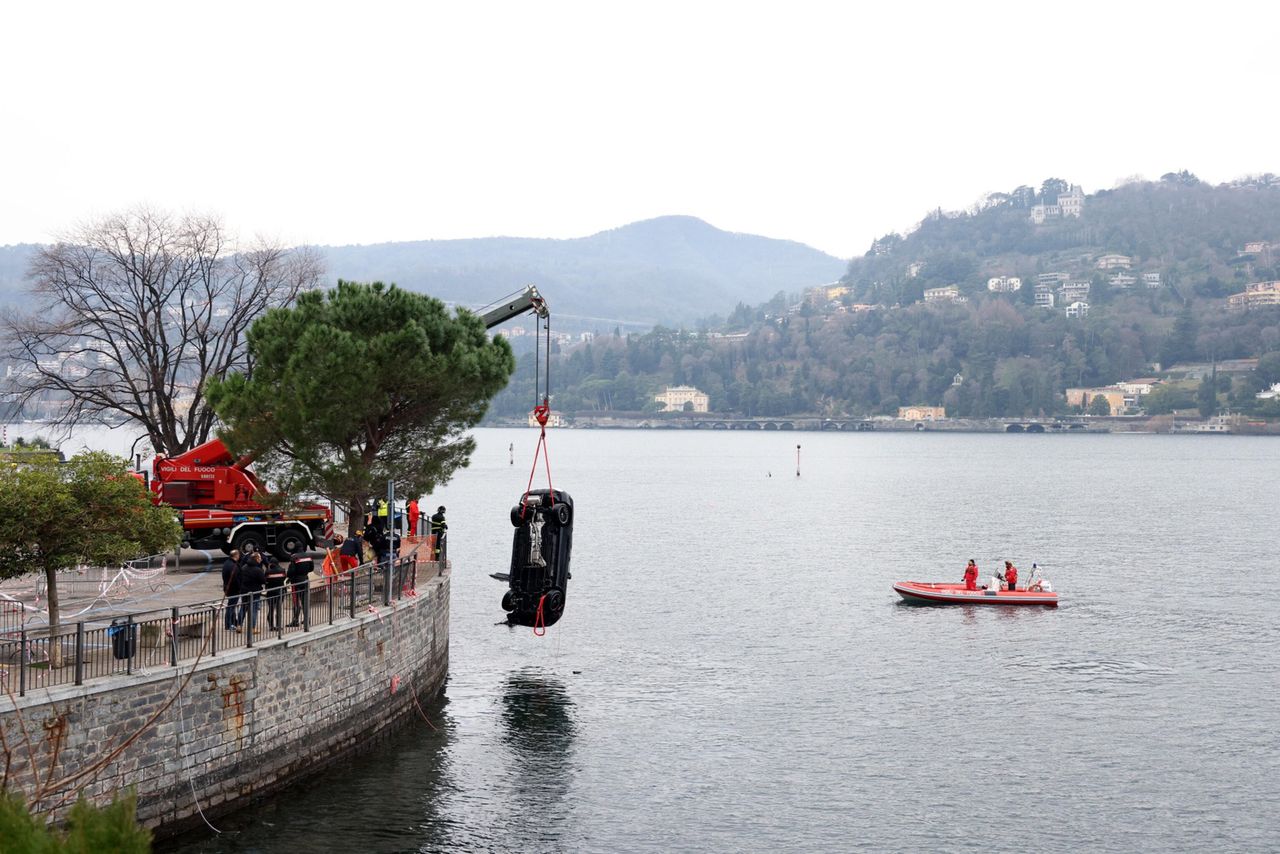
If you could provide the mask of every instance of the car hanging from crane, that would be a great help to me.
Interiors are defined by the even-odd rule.
[[[535,352],[535,401],[533,414],[541,429],[528,484],[519,502],[510,512],[510,521],[515,528],[509,572],[493,573],[492,577],[509,584],[501,602],[508,625],[530,626],[538,636],[560,619],[564,612],[570,561],[575,510],[572,498],[565,492],[553,488],[546,439],[546,427],[550,412],[549,376],[550,370],[550,307],[533,285],[480,315],[487,329],[526,312],[535,314],[541,327]],[[540,458],[546,465],[547,489],[532,489]]]

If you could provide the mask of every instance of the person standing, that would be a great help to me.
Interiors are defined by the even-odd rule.
[[[390,536],[379,527],[375,527],[366,532],[366,539],[374,551],[376,559],[379,565],[382,565],[388,560],[390,552]]]
[[[222,579],[225,599],[224,608],[224,630],[231,631],[239,627],[240,581],[241,554],[239,550],[233,549],[223,563],[222,570]]]
[[[415,538],[418,534],[418,524],[420,513],[418,500],[415,498],[409,501],[406,508],[408,526],[407,531],[407,535]]]
[[[292,595],[292,613],[291,622],[287,625],[296,628],[299,624],[299,619],[308,601],[309,578],[314,566],[314,558],[295,555],[290,564],[287,574],[287,580],[290,586]]]
[[[433,560],[445,560],[447,531],[448,527],[445,516],[446,506],[440,505],[436,513],[432,515],[430,520],[431,528],[431,534],[435,536],[435,543]]]
[[[262,594],[266,580],[266,574],[261,553],[256,551],[248,556],[241,568],[241,591],[242,603],[240,613],[240,623],[242,627],[248,621],[251,633],[256,627],[256,619]]]
[[[267,603],[267,620],[270,631],[279,631],[282,623],[282,604],[286,572],[273,554],[267,557],[265,572],[265,592]]]
[[[976,590],[977,586],[976,582],[979,574],[979,570],[974,560],[970,559],[964,571],[963,577],[964,585],[966,590]]]
[[[1004,579],[1008,590],[1012,591],[1016,590],[1016,586],[1018,577],[1018,569],[1009,561],[1005,561]]]

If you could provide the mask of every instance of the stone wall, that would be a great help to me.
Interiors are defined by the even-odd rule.
[[[0,725],[12,755],[9,786],[33,793],[32,762],[23,740],[35,746],[35,770],[44,778],[56,753],[54,780],[72,775],[107,756],[172,700],[149,727],[96,775],[46,795],[37,808],[60,818],[80,786],[89,798],[102,802],[127,785],[137,787],[139,821],[167,835],[200,822],[192,787],[206,816],[229,811],[262,794],[311,774],[333,760],[361,748],[416,713],[414,695],[423,704],[442,689],[448,666],[449,579],[447,574],[418,584],[420,594],[337,623],[182,666],[35,692],[23,698],[0,699]]]

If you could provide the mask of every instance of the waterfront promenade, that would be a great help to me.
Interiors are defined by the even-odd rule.
[[[293,590],[283,593],[280,624],[268,630],[265,600],[260,607],[255,631],[227,629],[219,572],[184,564],[178,571],[138,570],[128,606],[115,604],[109,591],[99,590],[77,614],[71,615],[88,595],[72,595],[64,606],[68,614],[55,641],[30,621],[0,641],[4,692],[0,699],[0,730],[4,735],[10,784],[38,811],[60,819],[79,793],[101,802],[127,786],[137,787],[139,820],[166,835],[296,780],[370,744],[421,709],[420,700],[440,691],[448,668],[449,573],[446,563],[417,561],[416,551],[398,559],[393,566],[367,564],[347,573],[298,585],[298,624],[293,626]]]

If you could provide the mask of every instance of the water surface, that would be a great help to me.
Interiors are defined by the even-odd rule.
[[[183,839],[184,851],[810,851],[821,850],[1256,851],[1280,847],[1280,657],[1275,540],[1280,441],[1251,437],[745,433],[555,430],[550,438],[553,484],[572,493],[578,510],[567,615],[543,637],[497,625],[502,586],[486,575],[506,568],[512,543],[507,513],[527,483],[536,432],[481,429],[474,463],[427,504],[447,504],[454,567],[450,677],[444,698],[397,738],[309,783],[214,823],[220,830]],[[1042,564],[1064,598],[1060,609],[919,608],[900,604],[890,586],[895,579],[956,580],[971,556],[987,575],[1002,559]]]

